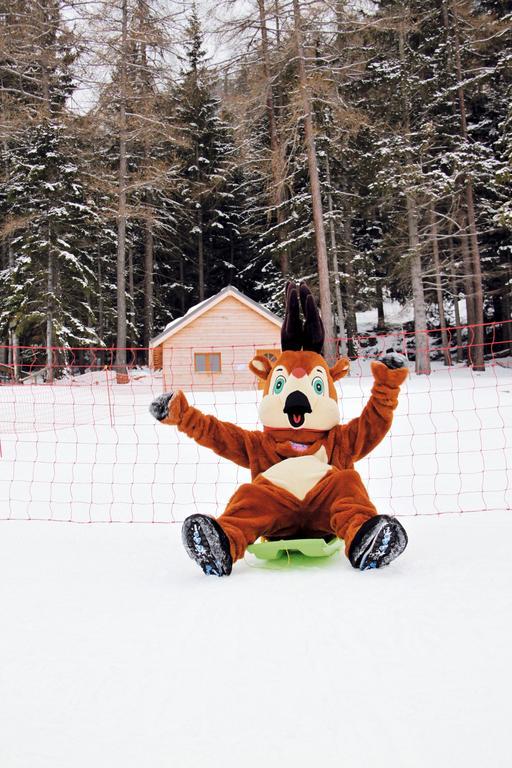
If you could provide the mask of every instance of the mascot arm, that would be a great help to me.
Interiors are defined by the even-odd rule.
[[[211,415],[206,415],[197,409],[189,405],[184,393],[179,390],[174,393],[168,393],[160,396],[153,401],[150,406],[150,413],[161,423],[174,426],[201,445],[210,449],[219,455],[245,468],[250,467],[250,456],[252,452],[252,444],[254,437],[257,433],[250,432],[228,422],[223,422]]]
[[[371,364],[371,368],[374,380],[371,396],[361,415],[342,427],[345,439],[348,439],[348,449],[354,461],[361,459],[369,453],[378,445],[389,430],[393,419],[393,414],[398,402],[399,391],[408,374],[407,361],[405,357],[395,354],[390,354]]]

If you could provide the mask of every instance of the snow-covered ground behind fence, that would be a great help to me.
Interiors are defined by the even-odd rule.
[[[81,522],[175,522],[195,511],[219,514],[236,486],[247,479],[248,472],[198,446],[174,428],[158,425],[147,412],[150,401],[164,389],[160,374],[135,369],[128,384],[116,384],[113,371],[87,373],[49,385],[0,386],[1,453],[0,488],[4,500],[0,518],[53,520]],[[402,392],[390,435],[357,467],[380,511],[402,515],[431,514],[511,508],[512,472],[510,458],[512,446],[512,370],[504,360],[479,374],[462,365],[445,368],[436,362],[431,376],[411,375]],[[188,393],[190,402],[210,413],[249,429],[258,429],[257,405],[261,396],[257,389],[245,392],[236,391]],[[352,367],[352,375],[338,384],[343,423],[358,415],[368,399],[372,383],[368,361],[357,361]]]

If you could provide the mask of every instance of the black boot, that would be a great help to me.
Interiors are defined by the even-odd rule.
[[[379,568],[387,565],[404,551],[408,542],[407,532],[396,518],[385,515],[378,515],[364,522],[357,532],[351,544],[348,556],[353,567],[362,570]]]
[[[183,524],[182,533],[182,540],[189,557],[199,564],[205,574],[219,576],[230,575],[232,568],[232,560],[228,538],[220,526],[214,518],[204,515],[196,514],[186,518]]]

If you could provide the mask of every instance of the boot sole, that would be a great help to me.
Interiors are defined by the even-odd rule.
[[[201,515],[193,515],[185,520],[182,530],[182,540],[186,551],[190,558],[198,564],[206,575],[214,575],[219,577],[230,574],[232,569],[232,560],[229,551],[229,540],[218,524],[214,519]]]
[[[369,570],[386,566],[399,556],[406,548],[408,541],[406,532],[398,521],[393,518],[384,518],[375,529],[370,531],[361,543],[354,565],[360,570]]]

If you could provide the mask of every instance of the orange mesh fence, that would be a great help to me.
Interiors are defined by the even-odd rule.
[[[157,424],[148,413],[149,402],[160,393],[182,388],[193,406],[249,429],[259,428],[258,405],[262,393],[246,365],[256,352],[272,355],[278,352],[266,339],[245,346],[167,347],[157,351],[137,348],[125,349],[126,363],[119,361],[119,349],[54,347],[50,355],[44,347],[4,347],[0,373],[0,519],[64,521],[80,523],[122,522],[141,523],[174,523],[194,512],[219,514],[238,485],[248,479],[248,472],[196,445],[174,428]],[[351,375],[338,384],[343,423],[359,415],[373,386],[369,362],[390,349],[408,354],[412,374],[404,387],[391,432],[372,454],[356,466],[380,512],[407,516],[510,509],[512,493],[512,391],[511,322],[485,324],[483,338],[485,371],[474,371],[471,365],[476,336],[474,326],[447,329],[448,343],[443,350],[440,331],[426,331],[431,352],[431,375],[414,374],[414,333],[403,331],[338,340],[339,350],[347,348],[352,360]]]

